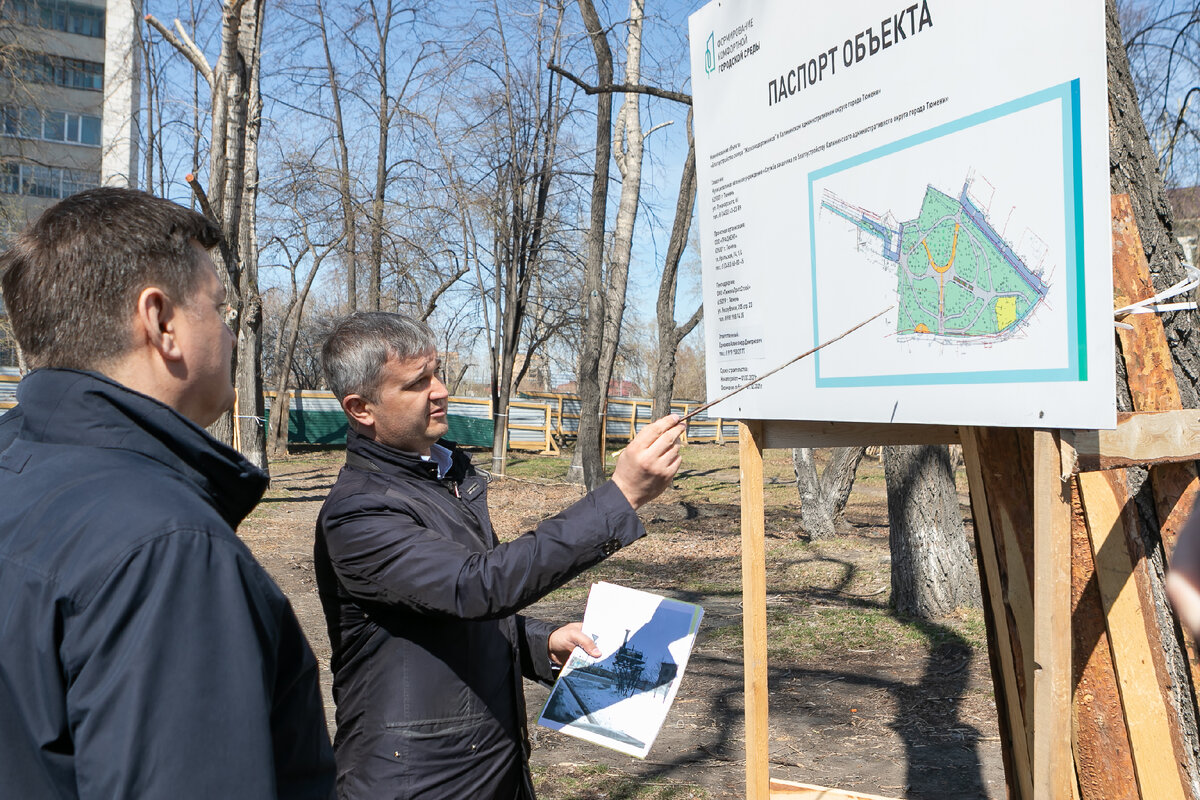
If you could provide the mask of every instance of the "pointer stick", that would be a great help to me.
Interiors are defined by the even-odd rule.
[[[780,371],[794,363],[843,338],[866,325],[894,308],[894,305],[888,307],[840,334],[793,358],[783,364],[729,392],[713,401],[707,403],[689,412],[680,419],[681,424],[698,414]]]
[[[896,307],[893,305],[888,307],[840,334],[793,358],[781,365],[710,402],[706,403],[682,416],[679,421],[680,424],[685,423],[694,416],[725,400],[789,366],[794,363],[845,337]],[[625,447],[611,454],[611,458],[619,457],[623,453]]]

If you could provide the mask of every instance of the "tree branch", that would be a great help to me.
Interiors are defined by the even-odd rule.
[[[189,61],[205,79],[212,88],[213,81],[213,73],[212,69],[203,53],[189,36],[183,28],[179,20],[175,20],[175,25],[179,35],[169,29],[151,14],[146,14],[144,18],[145,22],[161,34],[160,35]]]
[[[587,95],[621,93],[639,93],[671,100],[690,106],[692,102],[692,96],[685,93],[639,84],[621,84],[613,83],[594,86],[586,83],[576,76],[552,63],[548,63],[548,68],[552,71],[569,80],[583,90]]]

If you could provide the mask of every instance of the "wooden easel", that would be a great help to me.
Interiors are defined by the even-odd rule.
[[[1200,489],[1193,463],[1200,458],[1200,410],[1182,410],[1161,321],[1153,314],[1128,318],[1135,330],[1119,333],[1135,412],[1121,415],[1113,431],[1073,431],[751,420],[740,424],[747,800],[879,800],[873,796],[769,779],[766,592],[762,451],[769,448],[962,443],[970,487],[989,650],[1009,796],[1018,800],[1105,800],[1116,797],[1169,800],[1193,797],[1177,707],[1179,690],[1165,663],[1164,644],[1176,632],[1162,629],[1154,613],[1154,589],[1122,468],[1148,465],[1167,554]],[[1118,306],[1154,294],[1127,196],[1113,197],[1114,276]],[[1200,674],[1192,673],[1184,692],[1194,710]]]

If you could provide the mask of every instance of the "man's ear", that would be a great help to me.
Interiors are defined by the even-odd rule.
[[[349,394],[342,399],[341,404],[344,411],[354,425],[362,427],[374,427],[374,418],[372,404],[360,395],[356,394]]]
[[[177,314],[177,310],[173,302],[160,288],[151,286],[144,289],[138,297],[135,315],[135,337],[137,341],[146,343],[153,347],[166,361],[182,361],[183,353],[179,346],[175,325]]]

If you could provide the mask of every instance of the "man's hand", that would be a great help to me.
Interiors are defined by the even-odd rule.
[[[612,480],[620,489],[635,510],[660,495],[670,484],[681,463],[679,440],[685,429],[676,414],[669,414],[643,428],[624,450],[618,459]]]
[[[565,665],[576,645],[581,648],[592,657],[599,657],[603,654],[591,638],[582,632],[582,623],[574,622],[559,628],[551,633],[548,640],[549,657],[553,664],[560,667]]]

